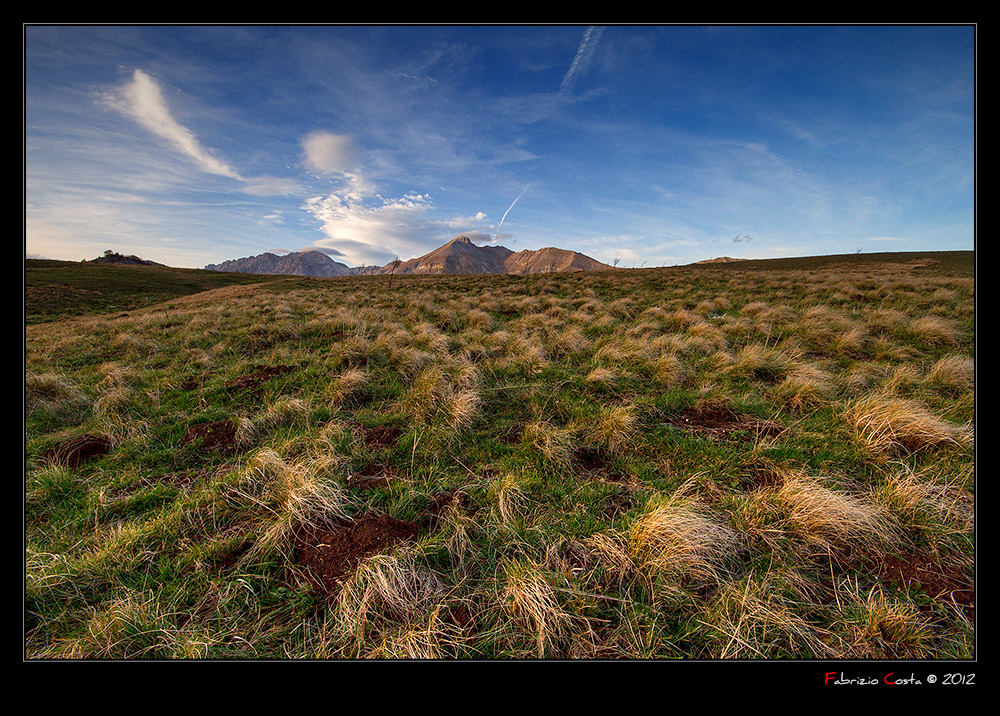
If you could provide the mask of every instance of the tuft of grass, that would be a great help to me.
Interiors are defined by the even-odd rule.
[[[705,608],[699,622],[717,635],[709,657],[716,659],[767,659],[790,653],[813,658],[830,658],[836,655],[835,651],[828,643],[828,632],[807,620],[802,614],[801,606],[812,602],[811,591],[800,575],[770,568],[763,576],[749,575],[737,580],[725,582],[717,594]]]
[[[332,407],[338,408],[345,404],[351,396],[355,394],[370,382],[370,376],[366,371],[359,368],[349,368],[336,377],[329,386],[329,393]]]
[[[953,355],[943,357],[934,363],[926,375],[926,382],[934,388],[947,393],[956,394],[974,389],[975,379],[975,364],[973,360],[965,356]]]
[[[972,443],[972,432],[970,427],[948,422],[931,413],[923,404],[915,400],[885,395],[875,394],[858,399],[848,404],[845,410],[846,416],[853,428],[856,439],[871,452],[877,454],[890,454],[949,446],[966,447]]]
[[[953,345],[959,342],[958,331],[951,322],[940,316],[929,315],[914,320],[910,325],[910,330],[916,339],[921,343],[932,346]]]
[[[793,530],[808,543],[828,552],[858,551],[865,554],[877,553],[899,541],[900,537],[898,526],[887,511],[875,501],[826,487],[815,477],[802,473],[785,477],[783,484],[776,494],[777,501],[784,507]]]
[[[619,581],[637,581],[649,590],[677,594],[683,580],[716,582],[721,564],[735,544],[736,535],[729,527],[710,516],[691,498],[679,492],[667,497],[656,495],[650,499],[642,512],[628,527],[625,532],[602,532],[586,540],[600,560]]]
[[[574,617],[562,607],[555,590],[539,566],[522,557],[509,560],[501,567],[502,580],[500,595],[502,607],[511,620],[512,630],[516,633],[525,630],[533,636],[536,657],[543,658],[552,655],[571,630]]]
[[[308,423],[310,416],[311,409],[309,400],[288,396],[282,396],[264,408],[257,420],[257,424],[273,428],[292,425],[304,425]]]
[[[259,535],[253,546],[251,554],[266,554],[275,550],[286,553],[291,546],[291,539],[297,527],[320,525],[329,520],[349,517],[347,496],[338,483],[333,480],[333,472],[337,464],[335,458],[327,456],[305,456],[289,462],[271,448],[261,448],[252,455],[242,479],[235,492],[238,499],[246,501],[257,515],[261,523]]]
[[[908,466],[904,465],[875,490],[873,498],[891,511],[902,525],[912,530],[925,533],[936,540],[951,534],[970,534],[974,524],[974,500],[972,495],[954,481],[944,484],[916,472]]]
[[[601,406],[597,414],[587,428],[587,435],[592,441],[605,446],[613,453],[622,453],[630,447],[636,435],[638,420],[634,406],[627,404]]]
[[[933,625],[930,618],[922,614],[917,605],[907,599],[888,595],[880,585],[872,586],[866,593],[856,581],[848,581],[837,591],[841,600],[840,617],[847,628],[843,658],[878,659],[926,659],[933,651]]]
[[[573,431],[555,426],[547,420],[533,420],[526,424],[522,433],[522,442],[534,449],[553,465],[563,468],[568,468],[572,461],[575,444]]]
[[[343,584],[336,600],[337,628],[347,642],[357,649],[363,649],[367,643],[378,643],[401,624],[420,634],[427,650],[435,655],[439,654],[436,634],[426,630],[435,623],[436,611],[445,599],[448,591],[438,574],[420,565],[416,548],[411,545],[401,545],[390,554],[378,554],[367,557]],[[379,655],[393,657],[404,644]],[[411,639],[408,643],[412,649],[418,645]]]
[[[774,394],[789,410],[798,411],[825,406],[831,402],[834,394],[833,380],[831,375],[817,366],[805,363],[795,363],[790,369],[785,377],[774,388]]]

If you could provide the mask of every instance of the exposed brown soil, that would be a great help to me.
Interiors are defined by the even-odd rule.
[[[399,470],[394,466],[381,463],[370,463],[354,474],[348,475],[345,481],[348,488],[364,491],[388,485],[399,479]]]
[[[225,389],[230,392],[248,391],[255,395],[259,395],[261,385],[268,380],[275,377],[289,372],[294,370],[294,366],[281,365],[277,366],[257,366],[253,368],[251,372],[225,385]]]
[[[730,439],[742,433],[751,433],[771,437],[779,434],[784,429],[779,424],[742,415],[726,407],[703,407],[686,409],[677,416],[667,421],[670,424],[678,426],[690,431],[716,438]]]
[[[599,447],[587,446],[582,446],[574,450],[574,457],[585,470],[596,471],[606,470],[610,459],[606,452]]]
[[[216,452],[227,454],[235,452],[237,447],[236,434],[236,428],[231,420],[220,420],[193,425],[188,428],[182,441],[186,445],[198,445],[203,451]]]
[[[629,477],[613,469],[612,458],[605,449],[593,446],[582,446],[574,450],[574,458],[584,471],[611,482],[620,483],[629,482]]]
[[[456,488],[453,488],[436,493],[433,497],[432,502],[425,512],[425,521],[433,527],[437,525],[441,516],[453,505],[465,511],[470,511],[470,506],[467,494]]]
[[[780,488],[784,482],[784,477],[781,472],[766,466],[753,466],[745,469],[738,477],[739,487],[745,491],[751,491],[761,488],[769,488],[773,489]]]
[[[362,438],[367,447],[387,447],[393,445],[403,433],[402,429],[396,426],[388,425],[371,427],[359,426],[362,431]]]
[[[975,622],[975,586],[974,579],[966,573],[961,564],[948,560],[948,555],[935,556],[919,551],[910,551],[902,554],[885,554],[877,568],[877,573],[883,582],[905,589],[917,588],[936,602],[944,601],[951,602],[959,606],[971,622]]]
[[[524,425],[515,425],[497,433],[497,437],[502,443],[509,444],[516,444],[521,442],[524,429]]]
[[[415,540],[419,532],[419,525],[380,514],[373,514],[348,522],[344,521],[317,528],[301,527],[296,534],[296,562],[307,568],[316,588],[326,595],[334,595],[342,583],[366,557],[387,552],[391,547],[402,542]]]
[[[626,513],[633,508],[635,504],[635,500],[631,493],[627,491],[619,491],[608,496],[605,500],[602,507],[602,516],[607,520],[613,521],[620,515]]]
[[[109,452],[111,448],[111,440],[107,436],[88,433],[65,440],[47,451],[43,457],[44,461],[56,464],[61,464],[74,468],[85,462],[101,456]]]

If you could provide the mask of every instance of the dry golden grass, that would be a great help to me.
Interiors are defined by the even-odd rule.
[[[902,598],[888,596],[880,586],[873,586],[866,593],[857,582],[846,581],[838,590],[838,602],[847,637],[840,658],[872,659],[925,659],[932,651],[933,632],[931,619],[923,615],[915,604]]]
[[[536,450],[548,461],[556,466],[564,468],[571,464],[574,450],[576,444],[572,430],[558,427],[546,420],[532,420],[525,425],[522,434],[522,441]]]
[[[497,525],[507,530],[515,529],[519,521],[523,516],[527,507],[527,494],[522,484],[523,478],[520,474],[505,472],[490,481],[487,492],[490,502],[490,518],[493,524]]]
[[[630,524],[625,532],[608,531],[594,535],[586,541],[607,569],[621,581],[638,581],[646,588],[668,594],[677,594],[682,580],[718,581],[721,564],[735,543],[736,535],[730,528],[712,517],[692,499],[679,492],[667,497],[658,495],[651,498],[642,513]]]
[[[830,403],[834,396],[833,377],[821,368],[807,363],[797,362],[792,364],[784,378],[775,387],[773,392],[777,399],[789,409],[795,411],[821,407]]]
[[[504,610],[511,620],[511,629],[515,634],[526,631],[532,635],[535,646],[535,654],[539,659],[552,655],[571,630],[575,617],[562,607],[555,590],[540,567],[525,558],[514,558],[506,562],[501,569],[502,579],[499,596]]]
[[[947,392],[958,393],[973,390],[975,382],[975,362],[966,356],[954,355],[944,357],[935,362],[926,375],[926,380],[928,384],[937,389]]]
[[[25,412],[39,410],[53,416],[82,419],[82,414],[89,402],[83,391],[71,380],[65,376],[53,372],[38,374],[28,370],[25,379]]]
[[[266,553],[272,550],[287,551],[293,531],[298,527],[322,524],[326,520],[349,517],[347,495],[333,476],[338,466],[336,457],[325,455],[306,455],[290,461],[284,458],[271,448],[261,448],[252,455],[241,480],[233,493],[236,498],[247,503],[257,515],[260,522],[259,535],[250,554]]]
[[[972,443],[973,437],[971,427],[948,422],[931,413],[924,405],[915,400],[877,394],[854,400],[846,406],[845,414],[854,431],[856,439],[871,452],[877,454],[891,454],[906,451],[916,451],[940,447],[966,447]]]
[[[954,478],[943,484],[932,476],[915,472],[908,466],[902,465],[874,493],[873,498],[892,512],[900,523],[910,529],[926,532],[938,538],[950,534],[969,534],[973,531],[975,515],[973,495]]]
[[[87,624],[87,633],[81,638],[61,648],[67,650],[61,655],[76,658],[105,659],[109,658],[140,659],[181,656],[191,649],[182,644],[181,630],[176,625],[176,614],[159,603],[152,593],[130,591],[121,594],[100,608],[92,610],[92,615]]]
[[[281,396],[265,408],[256,418],[256,424],[270,428],[293,425],[306,425],[309,421],[311,409],[309,400],[288,396]]]
[[[433,627],[441,625],[436,618],[439,608],[447,596],[447,589],[440,576],[420,564],[418,549],[410,543],[400,546],[390,554],[372,555],[363,560],[349,578],[344,581],[336,600],[337,626],[340,633],[357,647],[361,647],[366,643],[378,643],[401,624],[408,630],[421,635],[419,639],[402,641],[414,649],[422,640],[429,653],[439,655],[437,648],[437,636],[440,632]],[[400,644],[385,655],[393,656]]]
[[[944,345],[955,345],[959,339],[958,332],[952,322],[940,316],[929,315],[914,320],[910,325],[910,330],[917,340],[922,343],[935,346]]]
[[[790,355],[779,349],[756,343],[741,348],[734,357],[731,369],[741,375],[757,380],[767,382],[774,382],[783,378],[787,373],[795,356]]]
[[[677,356],[673,354],[665,354],[657,358],[654,367],[654,376],[655,380],[665,387],[674,387],[682,385],[687,379],[687,371],[682,360]]]
[[[879,504],[867,498],[852,495],[826,487],[816,478],[803,473],[787,475],[775,496],[778,503],[783,506],[792,530],[808,543],[826,552],[841,552],[845,550],[854,550],[864,553],[879,552],[900,540],[899,530],[890,513]]]
[[[365,371],[358,368],[350,368],[339,375],[330,383],[329,390],[329,394],[332,407],[338,407],[344,403],[349,397],[370,382],[370,375]]]
[[[638,425],[638,418],[634,406],[627,404],[602,406],[595,417],[586,427],[586,435],[590,440],[607,447],[612,453],[620,453],[627,450],[635,437]]]
[[[834,656],[834,650],[827,644],[825,631],[807,621],[801,614],[801,606],[812,602],[814,597],[802,576],[794,572],[772,570],[759,577],[753,575],[723,584],[717,595],[705,608],[699,622],[716,634],[716,646],[708,657],[715,659],[765,659],[788,653],[815,658],[828,658]]]

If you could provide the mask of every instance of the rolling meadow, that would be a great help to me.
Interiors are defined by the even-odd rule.
[[[43,262],[32,262],[26,289],[24,427],[25,657],[29,659],[529,659],[842,660],[975,658],[975,266],[972,252],[858,255],[533,275],[361,276],[323,279],[174,272],[154,267],[58,266],[66,275],[46,279]],[[93,273],[70,291],[74,270]],[[47,311],[61,285],[60,309]]]

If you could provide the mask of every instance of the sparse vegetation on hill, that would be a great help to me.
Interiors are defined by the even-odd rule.
[[[174,298],[228,285],[244,285],[269,281],[295,281],[286,277],[266,277],[174,268],[157,265],[121,264],[111,265],[107,262],[76,262],[30,259],[25,261],[24,279],[25,287],[25,321],[29,324],[51,321],[69,316],[90,315],[148,307]]]
[[[28,658],[211,658],[969,659],[975,657],[975,290],[972,256],[935,254],[725,263],[689,267],[525,275],[393,276],[366,276],[212,285],[176,272],[155,305],[146,305],[150,283],[105,279],[108,294],[131,308],[61,320],[36,304],[48,294],[29,294],[25,352],[25,653]],[[58,266],[66,285],[95,287],[96,265]],[[205,281],[241,275],[201,272]],[[81,315],[101,305],[84,300]]]

